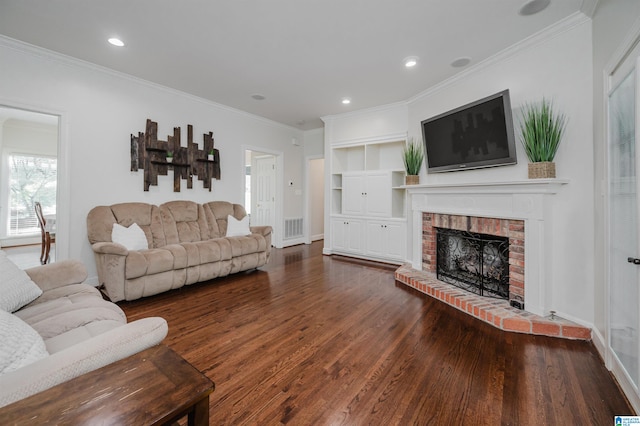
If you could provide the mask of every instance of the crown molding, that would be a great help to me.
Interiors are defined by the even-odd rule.
[[[0,47],[8,48],[37,58],[59,63],[67,66],[80,68],[108,75],[170,94],[182,97],[201,104],[230,112],[274,127],[278,127],[297,132],[302,132],[300,129],[238,109],[222,104],[176,89],[175,89],[118,71],[87,61],[37,46],[18,40],[0,34]]]
[[[478,72],[519,54],[523,51],[553,39],[579,26],[591,21],[591,19],[581,12],[577,12],[564,19],[512,45],[492,56],[464,70],[450,78],[443,81],[410,98],[406,102],[410,104],[447,88],[470,75]]]

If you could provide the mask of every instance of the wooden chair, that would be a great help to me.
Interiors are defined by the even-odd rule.
[[[35,202],[34,207],[36,215],[41,231],[42,240],[41,247],[41,252],[40,261],[42,265],[48,263],[51,243],[51,236],[50,232],[46,229],[46,220],[43,215],[42,208],[40,202]]]

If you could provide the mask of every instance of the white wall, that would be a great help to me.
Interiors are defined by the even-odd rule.
[[[242,144],[267,150],[283,152],[283,178],[302,182],[302,149],[292,149],[292,138],[302,139],[303,133],[299,130],[191,96],[42,50],[26,46],[7,38],[0,38],[0,61],[3,75],[0,81],[0,104],[60,114],[62,119],[61,157],[67,157],[69,186],[61,192],[67,192],[68,206],[58,206],[58,210],[69,213],[58,222],[58,259],[78,258],[88,266],[90,278],[95,276],[95,264],[86,231],[86,215],[93,206],[133,201],[160,203],[175,199],[185,199],[201,202],[223,200],[244,204],[244,177]],[[214,181],[212,193],[204,189],[200,181],[194,182],[194,188],[190,190],[183,184],[181,193],[173,193],[172,176],[160,178],[159,183],[147,192],[143,192],[143,172],[130,172],[130,134],[144,131],[147,117],[159,123],[158,134],[162,140],[177,127],[181,127],[183,144],[186,144],[186,130],[188,123],[193,125],[195,141],[202,143],[202,134],[212,130],[221,158],[221,180]],[[295,215],[302,211],[302,198],[285,192],[283,198],[283,216]]]
[[[323,127],[318,129],[310,130],[304,132],[304,153],[305,157],[314,156],[324,156],[324,131]]]
[[[365,140],[383,138],[389,135],[395,135],[407,132],[407,107],[405,103],[397,103],[339,115],[328,116],[322,118],[325,123],[325,152],[330,152],[329,146],[332,144],[346,142],[354,142]]]
[[[314,241],[324,239],[324,164],[324,158],[314,158],[307,161],[308,166],[309,192],[308,210],[309,214],[307,216],[310,222],[309,229],[309,240]]]
[[[553,293],[549,295],[550,305],[559,315],[588,324],[593,322],[594,301],[593,292],[594,287],[593,270],[594,257],[593,242],[593,133],[590,125],[592,118],[592,86],[591,21],[581,14],[577,14],[540,34],[460,73],[455,77],[434,88],[417,95],[405,104],[325,118],[327,141],[364,139],[395,132],[407,131],[409,136],[421,141],[420,121],[505,89],[509,89],[517,130],[520,106],[524,103],[538,101],[544,96],[553,100],[555,105],[569,117],[566,136],[555,160],[559,177],[570,181],[555,198],[552,217],[554,240],[549,248],[557,260],[550,266],[554,280]],[[521,145],[517,145],[518,165],[511,166],[427,175],[423,167],[420,183],[453,183],[518,181],[527,179],[527,160]]]
[[[540,101],[543,96],[553,100],[555,107],[567,115],[568,121],[565,137],[555,159],[558,178],[571,180],[554,198],[552,221],[554,240],[547,250],[553,251],[554,262],[550,267],[554,281],[548,305],[562,316],[589,324],[593,322],[594,288],[593,269],[594,259],[593,238],[593,132],[590,125],[592,118],[592,84],[591,21],[582,15],[577,15],[560,26],[547,31],[544,36],[528,41],[526,45],[514,46],[495,59],[413,100],[409,106],[409,134],[419,138],[421,120],[508,88],[514,113],[516,136],[519,128],[520,109],[524,103]],[[527,158],[519,141],[517,147],[518,164],[513,166],[425,175],[424,183],[514,181],[527,179]]]
[[[56,125],[45,124],[13,119],[8,119],[2,123],[2,131],[3,135],[1,141],[0,148],[9,152],[32,154],[55,157],[57,154],[58,130]]]

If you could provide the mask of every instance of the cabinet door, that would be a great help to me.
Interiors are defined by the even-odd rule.
[[[343,251],[347,249],[347,245],[346,230],[347,224],[346,220],[342,219],[332,219],[331,224],[331,233],[332,249],[339,250]]]
[[[361,173],[355,174],[348,174],[344,173],[342,179],[342,213],[350,215],[363,215],[365,212],[364,208],[365,190],[365,175]]]
[[[405,260],[406,247],[406,224],[402,222],[372,221],[367,221],[366,248],[367,254],[373,256],[390,260]]]
[[[380,217],[391,217],[392,207],[392,199],[391,176],[390,172],[369,172],[366,176],[365,197],[366,205],[365,209],[368,216]]]
[[[349,219],[346,226],[347,246],[347,250],[354,253],[364,253],[364,224],[362,220],[357,220]]]
[[[385,255],[388,259],[399,260],[405,260],[406,254],[406,224],[403,222],[390,222],[386,224],[385,231],[384,247],[386,248]]]
[[[355,219],[341,218],[335,218],[331,220],[332,249],[341,252],[363,253],[364,247],[364,242],[363,221]]]
[[[366,230],[366,253],[372,256],[383,257],[385,253],[385,222],[377,221],[367,221]]]

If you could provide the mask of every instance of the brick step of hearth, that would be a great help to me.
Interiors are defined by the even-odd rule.
[[[505,331],[572,339],[591,340],[591,329],[556,316],[553,320],[549,317],[543,317],[511,307],[507,301],[479,296],[454,286],[437,280],[435,274],[414,269],[408,263],[399,267],[395,273],[396,280],[419,291],[437,299],[474,317]]]

